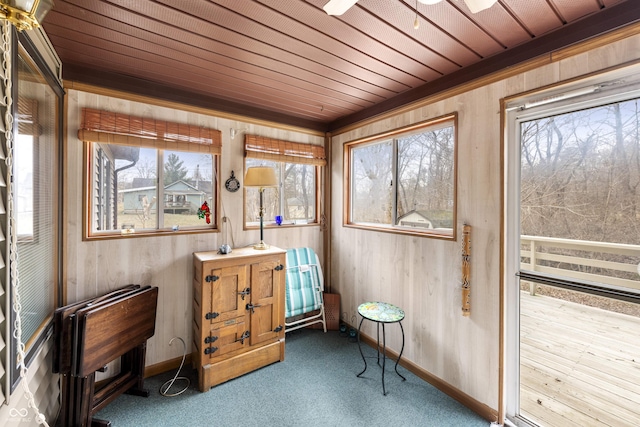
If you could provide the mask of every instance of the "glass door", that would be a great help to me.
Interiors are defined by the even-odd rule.
[[[546,97],[542,101],[525,103],[511,111],[509,163],[515,167],[511,172],[517,184],[510,184],[511,204],[507,212],[511,257],[506,278],[507,294],[513,306],[507,309],[510,327],[507,411],[509,419],[517,425],[559,426],[640,426],[640,206],[640,92],[631,88],[609,90],[608,86],[597,84],[571,91]]]

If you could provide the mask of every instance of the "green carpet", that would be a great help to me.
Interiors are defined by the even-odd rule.
[[[355,426],[480,426],[487,427],[490,423],[400,366],[397,370],[408,379],[404,382],[394,371],[394,362],[387,363],[385,372],[386,396],[382,394],[381,367],[376,364],[374,349],[363,344],[362,348],[367,357],[368,369],[360,379],[355,376],[365,367],[356,344],[337,332],[302,329],[286,335],[285,361],[268,366],[217,386],[204,393],[197,391],[197,373],[186,365],[180,375],[190,377],[191,385],[187,391],[177,397],[164,397],[159,392],[160,386],[175,375],[174,371],[146,379],[145,386],[151,393],[148,398],[122,395],[95,416],[100,419],[109,420],[114,427],[135,426],[211,426],[222,427],[245,426]],[[176,382],[170,393],[182,389],[183,383]]]

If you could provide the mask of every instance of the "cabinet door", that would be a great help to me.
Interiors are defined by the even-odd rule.
[[[205,276],[205,282],[210,285],[210,295],[208,299],[206,295],[202,295],[203,301],[204,316],[203,325],[211,325],[215,323],[228,321],[240,317],[246,316],[246,305],[250,300],[247,277],[247,266],[241,265],[228,267],[208,269],[205,271],[210,271],[209,275]],[[208,328],[202,327],[204,331]]]
[[[251,346],[268,340],[284,337],[284,311],[282,295],[284,275],[284,257],[274,257],[251,265],[251,312],[250,316],[251,332]]]

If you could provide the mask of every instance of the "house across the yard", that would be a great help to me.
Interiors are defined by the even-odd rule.
[[[180,214],[192,214],[197,213],[199,207],[206,201],[210,202],[210,192],[207,194],[206,188],[211,189],[211,183],[207,181],[201,181],[193,185],[183,180],[179,180],[164,187],[164,199],[163,208],[165,213]],[[142,214],[148,209],[150,204],[156,199],[157,189],[155,186],[144,186],[121,190],[119,192],[122,197],[123,207],[122,213],[127,214]]]

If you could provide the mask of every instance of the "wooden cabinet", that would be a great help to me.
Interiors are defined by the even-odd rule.
[[[218,254],[214,252],[194,252],[193,303],[193,363],[198,371],[200,391],[205,391],[216,385],[272,363],[284,360],[285,273],[286,251],[273,247],[266,250],[256,250],[250,247],[235,249],[229,254]]]

